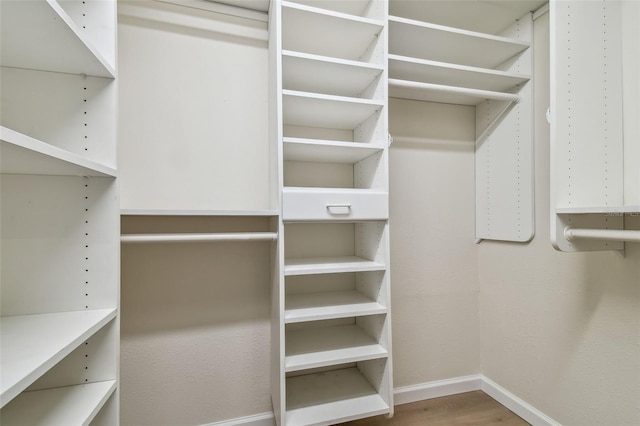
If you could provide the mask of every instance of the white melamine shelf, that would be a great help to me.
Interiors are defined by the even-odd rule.
[[[303,4],[313,7],[356,16],[363,16],[372,0],[351,0],[347,1],[325,0],[295,0],[296,3]]]
[[[3,66],[86,75],[101,77],[114,78],[115,72],[113,65],[104,57],[58,3],[54,0],[40,0],[36,1],[1,1],[1,33],[0,62]]]
[[[640,205],[630,205],[626,206],[589,206],[567,207],[556,207],[556,213],[561,214],[610,214],[614,215],[621,214],[633,214],[640,213]]]
[[[116,389],[116,380],[111,380],[35,391],[23,392],[3,408],[1,416],[3,423],[8,424],[26,426],[63,425],[89,425],[104,404]]]
[[[337,58],[356,60],[360,59],[375,40],[384,27],[384,22],[331,11],[283,1],[282,6],[282,32],[283,36],[282,47],[287,50],[314,54]]]
[[[515,73],[446,63],[442,62],[393,55],[389,55],[389,77],[395,79],[462,87],[484,90],[504,92],[530,80],[531,77]]]
[[[276,210],[190,210],[156,209],[121,209],[121,215],[142,216],[245,216],[278,216],[279,212]]]
[[[383,71],[383,66],[348,60],[331,58],[303,53],[287,51],[282,51],[283,69],[283,88],[293,90],[334,95],[358,97]]]
[[[365,121],[384,106],[384,102],[382,101],[327,95],[322,95],[311,93],[287,90],[283,90],[283,117],[285,125],[339,129],[352,130]]]
[[[103,327],[117,315],[116,309],[100,309],[92,310],[31,315],[8,316],[0,318],[0,340],[2,344],[0,351],[0,369],[2,373],[0,387],[1,391],[0,402],[2,407],[11,400],[83,342]]]
[[[0,126],[0,169],[2,173],[52,175],[95,176],[101,176],[116,177],[116,170],[110,167],[95,162],[78,155],[40,141],[5,127]]]
[[[519,95],[517,94],[451,86],[411,81],[393,79],[389,79],[389,97],[450,104],[475,106],[487,100],[498,100],[511,102],[515,102],[519,101]]]
[[[376,271],[386,270],[386,266],[382,263],[361,258],[354,256],[346,256],[342,257],[329,257],[307,258],[286,258],[284,269],[285,276],[306,275],[317,274],[359,272]]]
[[[357,368],[349,368],[287,378],[287,403],[286,424],[290,426],[315,425],[323,425],[344,422],[368,416],[373,416],[388,413],[390,408]]]
[[[283,144],[284,149],[283,156],[285,160],[290,161],[324,162],[353,164],[379,152],[385,149],[383,146],[378,146],[366,143],[335,141],[317,140],[311,139],[284,137]]]
[[[387,310],[384,306],[377,302],[356,291],[339,291],[335,292],[324,292],[293,294],[286,296],[285,305],[285,323],[292,323],[361,316],[381,314],[385,314]]]
[[[310,330],[300,330],[287,332],[285,337],[286,347],[285,367],[287,372],[368,360],[383,358],[387,356],[387,352],[377,341],[367,334],[359,327],[355,325],[342,325]]]
[[[470,31],[393,16],[389,16],[389,54],[484,68],[494,68],[508,59],[530,47],[531,44],[513,39]],[[421,39],[425,42],[415,42]]]

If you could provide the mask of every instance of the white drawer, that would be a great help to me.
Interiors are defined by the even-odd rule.
[[[388,193],[374,190],[356,189],[297,188],[283,188],[283,221],[329,220],[340,220],[344,221],[355,220],[388,220]]]

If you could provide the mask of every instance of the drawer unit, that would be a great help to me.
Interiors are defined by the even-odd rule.
[[[366,189],[337,189],[315,188],[283,188],[283,221],[334,221],[384,220],[388,218],[388,192]]]

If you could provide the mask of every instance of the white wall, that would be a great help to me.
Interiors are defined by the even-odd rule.
[[[564,253],[554,251],[549,242],[549,127],[545,119],[545,111],[549,103],[549,63],[548,14],[535,22],[536,154],[536,237],[529,245],[484,242],[479,246],[480,330],[482,373],[564,425],[600,425],[619,426],[640,424],[640,244],[628,244],[625,257],[616,252]],[[640,217],[628,218],[628,222],[640,226]]]

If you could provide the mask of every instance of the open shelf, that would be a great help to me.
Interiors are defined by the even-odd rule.
[[[561,214],[607,214],[611,215],[624,214],[640,214],[640,205],[624,205],[622,206],[589,206],[567,207],[556,207],[556,213]]]
[[[323,9],[350,15],[359,16],[363,16],[372,0],[351,0],[347,1],[325,0],[294,0],[295,3],[303,4],[317,8]]]
[[[94,176],[104,176],[115,177],[117,172],[113,168],[97,163],[75,154],[40,141],[0,125],[0,167],[1,173],[28,174],[53,175]]]
[[[286,372],[296,371],[333,365],[383,358],[387,356],[387,351],[377,342],[356,325],[342,325],[317,329],[290,331],[286,333],[286,351],[285,364]]]
[[[120,215],[143,216],[244,216],[278,216],[279,214],[278,210],[181,210],[159,209],[120,209]]]
[[[319,274],[334,273],[361,272],[374,271],[381,271],[386,269],[386,266],[382,263],[369,260],[354,256],[346,256],[342,257],[330,257],[308,258],[291,258],[285,259],[284,272],[286,276]]]
[[[287,295],[285,303],[285,323],[293,323],[370,315],[383,314],[387,311],[385,307],[379,303],[372,300],[360,293],[352,290],[348,291],[306,293]]]
[[[286,125],[352,130],[383,107],[383,101],[317,94],[287,90],[283,90],[283,118]]]
[[[353,164],[379,152],[385,147],[365,143],[319,140],[300,138],[285,137],[283,140],[283,156],[286,161],[298,161],[319,162],[342,163]]]
[[[455,64],[486,68],[494,68],[508,59],[530,47],[530,44],[513,39],[454,28],[393,16],[389,16],[389,53],[391,54]],[[426,42],[415,42],[422,39]]]
[[[389,407],[361,373],[355,368],[349,368],[320,373],[287,378],[287,403],[286,424],[290,426],[304,425],[333,424],[353,420],[367,416],[379,415],[389,412]]]
[[[360,97],[362,93],[383,71],[383,66],[366,63],[289,51],[282,51],[283,67],[283,88],[292,90],[343,96]]]
[[[487,100],[496,100],[512,102],[519,102],[519,94],[492,91],[420,82],[393,79],[389,79],[389,97],[451,104],[475,106]]]
[[[0,318],[0,340],[2,344],[0,351],[0,370],[2,370],[0,404],[4,406],[37,379],[87,339],[116,317],[117,313],[116,309],[100,309],[94,310],[31,315],[6,316]]]
[[[1,31],[0,63],[4,66],[76,74],[83,74],[100,77],[115,78],[115,69],[97,49],[58,3],[54,0],[38,1],[0,1]]]
[[[116,389],[116,380],[106,381],[34,391],[24,392],[13,400],[2,409],[2,423],[26,426],[45,425],[88,425],[93,419]]]
[[[282,30],[283,38],[282,49],[344,59],[357,60],[362,57],[384,27],[384,22],[331,11],[283,1],[282,6]]]

